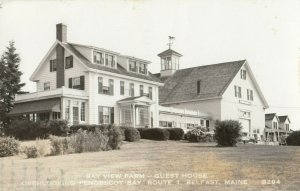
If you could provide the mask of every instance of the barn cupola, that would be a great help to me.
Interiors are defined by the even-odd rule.
[[[161,61],[161,68],[160,77],[168,77],[172,75],[177,71],[175,70],[179,70],[179,60],[182,55],[179,53],[171,49],[171,47],[175,38],[176,37],[169,36],[169,42],[168,44],[169,48],[157,55],[160,57]]]

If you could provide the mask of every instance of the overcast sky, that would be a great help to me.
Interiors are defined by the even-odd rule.
[[[22,81],[26,83],[24,90],[35,91],[35,84],[29,81],[29,77],[55,41],[55,24],[62,22],[68,26],[68,42],[92,45],[148,60],[152,62],[149,68],[152,73],[159,72],[160,68],[158,54],[166,49],[169,35],[175,36],[176,39],[172,48],[182,54],[180,67],[184,68],[243,59],[247,60],[270,106],[267,112],[276,112],[280,115],[289,115],[293,124],[292,129],[300,129],[300,97],[299,72],[300,44],[300,0],[279,1],[229,0],[174,1],[169,0],[161,1],[143,1],[139,0],[123,1],[119,0],[85,1],[26,1],[0,0],[2,4],[0,11],[0,53],[2,53],[10,40],[15,40],[17,50],[20,54],[22,61],[19,68],[23,72]]]

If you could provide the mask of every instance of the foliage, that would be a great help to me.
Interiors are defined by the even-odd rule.
[[[26,120],[13,120],[8,128],[5,129],[5,133],[8,135],[13,136],[20,140],[34,140],[38,138],[42,138],[42,139],[50,137],[48,136],[50,135],[65,136],[69,133],[69,129],[67,121],[63,120],[55,120],[47,122],[41,121],[35,122],[29,121],[25,119]]]
[[[170,135],[169,131],[167,129],[157,128],[138,128],[139,131],[142,139],[159,140],[168,140]]]
[[[217,121],[215,125],[215,139],[217,140],[218,146],[236,146],[237,141],[240,136],[241,126],[241,125],[238,121],[232,120],[225,120],[223,121]]]
[[[29,147],[25,147],[24,152],[26,154],[27,158],[37,158],[38,156],[38,150],[36,146],[31,146]]]
[[[10,120],[9,116],[7,114],[12,110],[15,97],[16,94],[23,93],[25,93],[20,90],[26,84],[21,82],[20,78],[22,74],[23,73],[19,71],[19,68],[20,58],[18,53],[16,53],[16,49],[14,46],[14,41],[10,41],[8,46],[0,59],[0,80],[1,78],[0,85],[0,120],[5,127],[9,124]]]
[[[0,137],[0,157],[12,156],[19,153],[19,140],[18,142],[15,138],[11,137]]]
[[[51,135],[62,136],[67,136],[70,130],[69,126],[68,125],[68,121],[64,120],[53,120],[51,121],[50,121],[47,127],[49,128],[49,131]]]
[[[287,145],[296,146],[300,146],[300,131],[295,131],[289,135],[286,140]]]
[[[50,136],[51,148],[51,155],[57,155],[75,153],[103,151],[120,149],[121,141],[122,130],[118,127],[111,125],[101,129],[96,127],[94,131],[89,131],[80,129],[76,132],[71,134],[71,135],[66,137]]]
[[[141,137],[140,138],[140,134],[139,132],[136,128],[130,127],[121,127],[121,128],[124,132],[124,140],[127,141],[132,142],[139,141]]]
[[[193,129],[195,130],[188,131],[185,136],[185,140],[186,139],[190,142],[213,142],[214,140],[214,136],[210,133],[207,132],[207,129]]]
[[[183,139],[184,133],[183,129],[179,128],[169,128],[165,129],[168,130],[169,134],[169,139],[172,140],[179,140]]]

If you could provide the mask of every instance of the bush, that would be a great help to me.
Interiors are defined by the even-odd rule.
[[[142,139],[159,140],[168,140],[170,135],[168,130],[167,129],[157,128],[138,128],[138,129],[140,133],[140,135]]]
[[[139,141],[141,137],[140,138],[140,133],[136,128],[130,127],[123,127],[121,128],[124,132],[124,140],[127,141],[132,142]]]
[[[224,121],[217,121],[215,125],[215,139],[217,140],[218,146],[236,146],[237,141],[240,136],[241,126],[241,125],[238,121],[232,120],[226,120]]]
[[[26,120],[14,120],[10,126],[5,131],[6,134],[10,136],[14,136],[16,138],[20,140],[34,140],[38,138],[42,138],[43,139],[48,138],[50,134],[56,135],[59,136],[65,136],[69,133],[69,129],[67,121],[63,120],[55,120],[47,122],[42,121],[34,122]]]
[[[198,129],[194,129],[190,131],[188,131],[185,135],[185,139],[189,141],[190,142],[214,142],[214,135],[210,133],[209,134],[206,128],[200,128]]]
[[[37,158],[38,156],[38,150],[36,146],[31,146],[29,147],[25,147],[24,152],[26,154],[27,158]]]
[[[52,136],[50,137],[51,147],[51,155],[57,155],[75,153],[89,152],[102,151],[119,149],[122,139],[122,130],[118,127],[111,125],[101,129],[96,127],[94,131],[90,131],[79,129],[76,133],[72,133],[69,137],[62,137]]]
[[[52,120],[54,121],[50,121],[47,127],[49,128],[49,132],[51,135],[62,136],[67,136],[69,133],[70,129],[68,125],[68,121],[64,120]]]
[[[295,131],[287,137],[286,140],[287,145],[296,146],[300,146],[300,131]]]
[[[183,139],[184,133],[183,129],[179,128],[169,128],[165,129],[168,130],[169,134],[169,139],[172,140],[179,140]]]
[[[0,137],[0,157],[12,156],[19,153],[19,143],[15,138],[11,137]]]

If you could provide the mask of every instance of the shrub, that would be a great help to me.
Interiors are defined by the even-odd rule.
[[[38,157],[42,157],[46,155],[47,149],[48,144],[44,141],[46,140],[37,139],[36,141],[36,145],[38,153]]]
[[[7,135],[12,136],[20,140],[34,140],[37,138],[47,138],[49,134],[49,128],[47,128],[47,123],[43,122],[34,122],[26,120],[16,120],[12,122],[12,124],[8,127],[10,128],[5,129]]]
[[[198,130],[198,128],[187,132],[185,135],[185,139],[189,141],[190,142],[214,142],[214,135],[210,133],[209,134],[206,128],[199,128]]]
[[[140,138],[140,133],[136,128],[130,127],[122,127],[121,129],[123,130],[124,134],[124,140],[127,141],[132,142],[139,141],[141,137]]]
[[[0,137],[0,157],[12,156],[16,154],[18,154],[19,150],[19,143],[15,138],[11,137]]]
[[[237,142],[237,139],[240,137],[241,125],[238,121],[232,120],[226,120],[224,121],[217,121],[215,125],[215,139],[217,140],[218,146],[235,146]]]
[[[170,135],[168,130],[167,129],[157,128],[138,128],[139,131],[142,139],[159,140],[168,140]]]
[[[72,133],[69,137],[62,137],[52,136],[50,137],[51,147],[51,155],[57,155],[73,153],[91,152],[100,151],[112,150],[119,149],[122,139],[122,131],[119,127],[111,126],[113,125],[100,129],[96,127],[94,131],[90,131],[79,129],[76,133]]]
[[[286,141],[287,145],[296,146],[300,146],[300,131],[295,131],[287,137]]]
[[[169,128],[165,129],[168,130],[169,134],[169,139],[172,140],[179,140],[183,139],[184,133],[183,129],[179,128]]]
[[[53,135],[60,136],[67,136],[70,130],[69,126],[68,125],[68,121],[64,120],[52,120],[54,121],[50,121],[47,127],[49,128],[49,133]]]
[[[25,147],[24,152],[26,154],[27,158],[37,158],[38,156],[38,150],[36,146],[31,146],[29,147]]]

